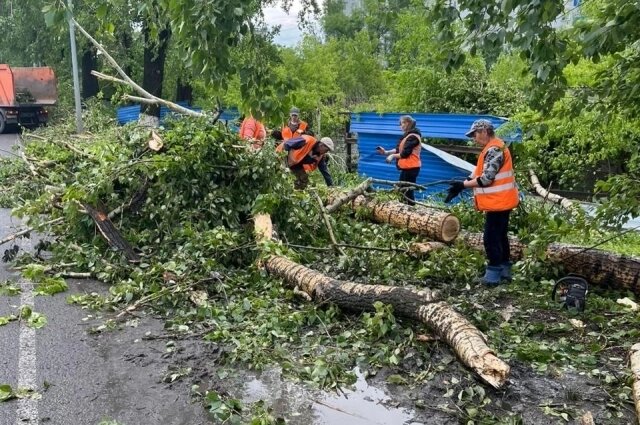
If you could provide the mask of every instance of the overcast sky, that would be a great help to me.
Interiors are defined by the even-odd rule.
[[[300,0],[294,0],[291,8],[288,14],[282,10],[280,6],[271,7],[264,9],[265,21],[271,26],[281,25],[280,33],[274,40],[279,44],[290,46],[296,45],[301,38],[302,33],[298,28],[298,14],[301,8]]]

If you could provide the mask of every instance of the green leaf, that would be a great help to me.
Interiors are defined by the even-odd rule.
[[[407,380],[403,377],[399,375],[395,374],[387,377],[386,381],[391,384],[402,385],[403,385],[407,384]]]
[[[0,402],[2,402],[10,400],[17,397],[11,386],[6,384],[2,384],[1,386],[0,384]]]

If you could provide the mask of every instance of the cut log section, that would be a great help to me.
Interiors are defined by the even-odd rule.
[[[86,203],[80,204],[85,208],[86,212],[92,217],[101,234],[105,239],[109,245],[118,250],[123,252],[128,261],[133,262],[139,262],[140,258],[137,253],[135,253],[129,243],[124,238],[119,231],[104,212],[97,209]]]
[[[560,205],[567,210],[571,211],[574,207],[574,203],[570,200],[566,198],[556,194],[550,192],[543,187],[540,183],[534,171],[530,169],[529,171],[530,177],[531,182],[537,194],[546,199],[552,202]]]
[[[607,251],[560,243],[551,243],[546,250],[546,255],[551,261],[562,264],[568,273],[574,273],[583,276],[591,283],[599,286],[617,289],[629,290],[638,295],[640,294],[640,258],[636,257],[613,253]],[[484,251],[481,233],[461,232],[460,239],[473,248]],[[510,236],[511,252],[511,258],[515,260],[521,259],[524,255],[525,245],[515,237]]]
[[[640,343],[636,343],[631,347],[630,354],[630,366],[633,379],[633,395],[638,422],[640,423]]]
[[[404,229],[411,233],[425,236],[430,239],[447,243],[452,241],[457,237],[460,230],[460,223],[457,217],[450,213],[439,210],[426,207],[414,207],[398,202],[391,201],[383,202],[362,196],[359,196],[347,203],[352,209],[365,208],[371,211],[371,216],[374,221],[381,223],[386,223],[398,228]]]
[[[289,285],[306,293],[316,302],[330,302],[345,310],[356,311],[374,311],[374,302],[379,301],[393,306],[395,314],[425,323],[450,345],[464,364],[472,369],[486,382],[496,388],[502,387],[508,378],[510,366],[499,359],[487,345],[484,335],[469,322],[446,303],[438,300],[438,294],[428,289],[419,290],[381,285],[369,285],[337,280],[310,269],[281,256],[269,256],[264,262],[265,267],[269,273],[281,278]],[[265,214],[255,216],[255,231],[258,242],[271,240],[273,232],[270,216]]]

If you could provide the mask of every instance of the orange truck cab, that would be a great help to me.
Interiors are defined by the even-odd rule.
[[[0,64],[0,133],[4,132],[7,125],[20,124],[27,127],[33,127],[47,123],[48,118],[48,107],[55,105],[57,98],[57,83],[52,67],[27,67],[13,68],[5,64]]]

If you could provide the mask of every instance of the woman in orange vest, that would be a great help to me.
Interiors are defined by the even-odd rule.
[[[296,181],[294,185],[295,189],[301,190],[305,189],[309,182],[308,174],[316,169],[320,171],[324,178],[328,187],[333,185],[332,178],[328,170],[326,153],[334,150],[334,143],[330,137],[324,137],[318,141],[315,137],[308,135],[300,135],[302,136],[292,138],[280,144],[276,149],[277,152],[287,151],[287,165],[296,177]]]
[[[445,201],[449,202],[463,190],[467,188],[473,188],[476,209],[485,212],[485,221],[483,239],[485,251],[488,260],[488,264],[484,275],[479,281],[488,286],[495,286],[504,281],[508,283],[511,279],[510,247],[508,236],[508,225],[510,212],[519,205],[519,200],[513,168],[512,159],[509,149],[503,141],[495,136],[493,124],[489,120],[481,119],[474,122],[466,135],[473,138],[477,144],[483,147],[473,174],[465,181],[457,181],[452,183]]]
[[[250,115],[243,120],[239,130],[239,137],[244,140],[252,141],[252,147],[255,151],[261,149],[263,145],[266,138],[266,130],[263,124]]]
[[[307,131],[308,127],[307,122],[300,120],[299,117],[300,112],[298,108],[293,107],[290,111],[290,118],[287,124],[281,129],[282,136],[285,141],[290,139],[295,136],[299,136],[303,134]]]
[[[400,171],[399,181],[412,183],[416,183],[420,171],[421,163],[420,155],[421,151],[421,140],[422,138],[420,130],[416,128],[416,122],[410,115],[405,115],[400,118],[399,124],[403,133],[395,149],[387,150],[380,146],[376,148],[377,152],[382,155],[387,155],[386,162],[390,164],[395,158],[397,167]],[[415,205],[415,200],[414,189],[405,191],[404,196],[408,205]]]

